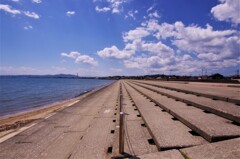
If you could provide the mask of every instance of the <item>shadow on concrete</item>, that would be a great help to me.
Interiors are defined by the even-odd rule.
[[[124,152],[123,154],[120,154],[116,156],[114,156],[110,159],[121,159],[125,158],[134,159],[141,159],[139,157],[133,156],[129,154]]]

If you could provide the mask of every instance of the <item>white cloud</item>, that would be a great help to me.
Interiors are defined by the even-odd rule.
[[[123,10],[123,9],[122,5],[128,1],[126,0],[107,0],[103,2],[102,0],[93,0],[94,3],[98,3],[102,5],[106,4],[105,5],[105,7],[101,8],[98,7],[100,6],[96,6],[95,10],[98,12],[105,12],[110,11],[114,14],[118,14],[122,12]]]
[[[194,25],[186,26],[181,22],[175,22],[174,24],[164,23],[159,24],[157,20],[152,19],[143,23],[141,29],[149,33],[145,35],[133,34],[138,36],[128,36],[125,32],[124,41],[126,42],[125,49],[141,52],[148,52],[141,55],[133,56],[123,61],[125,67],[144,70],[147,73],[164,73],[172,71],[176,74],[181,74],[201,72],[201,68],[205,68],[211,71],[237,66],[239,64],[240,44],[240,39],[239,32],[235,30],[214,30],[213,27],[207,24],[205,28]],[[142,38],[147,36],[154,37],[158,40],[156,42],[143,40]],[[162,42],[162,40],[169,40],[171,44],[167,45]],[[136,29],[128,31],[133,33],[139,30],[137,27]],[[175,51],[169,46],[175,46],[177,51]]]
[[[110,58],[119,59],[123,59],[131,57],[134,53],[133,51],[129,50],[120,50],[115,46],[113,45],[112,47],[108,48],[104,48],[104,49],[97,52],[98,55],[103,58]]]
[[[155,11],[153,12],[148,14],[149,17],[152,18],[160,18],[160,16],[157,11]]]
[[[183,75],[191,75],[189,74],[199,75],[199,73],[201,73],[202,68],[208,70],[208,73],[211,74],[211,72],[216,72],[223,69],[231,67],[235,67],[240,64],[240,58],[234,59],[228,59],[220,61],[215,61],[211,62],[197,59],[192,59],[190,56],[186,55],[187,56],[179,57],[173,57],[169,59],[165,58],[166,59],[159,58],[158,56],[142,57],[135,57],[130,59],[124,60],[124,63],[125,67],[133,69],[138,69],[142,70],[147,74],[157,73],[170,74],[170,71],[172,74]]]
[[[87,55],[81,55],[77,57],[75,61],[77,63],[84,63],[96,66],[98,63],[96,60],[93,60],[95,59]]]
[[[12,9],[12,7],[8,5],[2,4],[0,4],[0,10],[2,10],[6,12],[10,13],[14,15],[19,14],[21,14],[21,11],[20,10]]]
[[[155,6],[156,5],[153,5],[147,9],[147,13],[153,10]]]
[[[12,9],[12,7],[10,5],[0,4],[0,10],[2,10],[8,13],[15,15],[19,14],[23,14],[28,17],[36,19],[39,19],[40,17],[37,13],[28,11],[21,11],[16,9]],[[17,2],[16,0],[15,2]]]
[[[146,29],[142,27],[139,27],[133,30],[131,30],[123,34],[123,39],[125,42],[130,41],[137,40],[147,36],[151,34],[146,30]]]
[[[75,11],[67,11],[66,14],[67,16],[71,16],[75,14]]]
[[[78,52],[73,51],[73,52],[68,53],[70,54],[66,53],[61,53],[61,56],[63,56],[75,59],[79,56],[80,56],[80,53]]]
[[[142,46],[142,42],[143,43],[141,39],[137,39],[135,40],[134,40],[131,42],[125,44],[125,50],[133,50],[134,52],[137,51],[141,50]]]
[[[178,22],[179,24],[175,23],[175,27],[177,32],[177,35],[173,41],[174,46],[175,45],[181,50],[189,52],[192,52],[198,55],[201,54],[205,54],[198,57],[201,58],[206,57],[206,54],[209,58],[211,54],[212,61],[213,60],[219,60],[227,58],[232,58],[239,54],[239,44],[240,38],[236,34],[238,33],[234,30],[233,30],[214,31],[212,27],[208,25],[207,26],[206,28],[197,27],[195,26],[191,26],[185,27],[182,23]]]
[[[100,8],[97,6],[96,5],[95,10],[98,12],[106,12],[112,10],[108,7],[106,7]]]
[[[130,59],[124,60],[124,65],[128,68],[137,68],[141,69],[158,68],[163,67],[175,62],[175,60],[172,56],[172,58],[162,58],[158,56],[154,56],[156,55],[152,56],[144,57],[139,56],[141,57],[135,57]]]
[[[203,67],[212,71],[220,70],[230,67],[236,67],[240,62],[240,33],[236,30],[233,29],[217,30],[208,24],[204,27],[192,24],[186,26],[183,22],[179,21],[172,24],[168,23],[161,23],[156,19],[161,17],[160,16],[157,11],[153,11],[153,6],[147,12],[150,19],[145,21],[139,26],[122,34],[123,41],[125,45],[124,48],[119,50],[117,46],[113,45],[111,48],[106,48],[96,53],[103,58],[113,58],[121,60],[125,67],[142,70],[146,72],[165,73],[170,71],[174,71],[174,74],[190,74],[200,72]],[[133,10],[127,16],[134,17]]]
[[[236,30],[214,30],[213,27],[208,24],[204,27],[200,27],[195,25],[186,26],[181,22],[175,22],[174,24],[164,23],[160,23],[156,20],[151,19],[141,24],[142,27],[139,27],[124,34],[123,39],[125,43],[125,49],[126,49],[141,53],[141,55],[135,53],[129,58],[123,61],[125,67],[139,69],[143,70],[147,73],[151,73],[153,72],[157,73],[161,72],[162,73],[170,71],[175,71],[175,74],[179,74],[201,72],[201,68],[205,68],[211,71],[215,71],[230,67],[236,67],[240,62],[239,53],[240,55],[240,33]],[[155,37],[157,41],[148,41],[149,38],[141,39],[144,37]],[[167,40],[171,43],[167,45],[162,42]],[[138,34],[142,32],[146,34]]]
[[[35,19],[39,19],[40,17],[37,13],[28,11],[24,11],[24,14],[29,17]]]
[[[141,47],[141,51],[146,51],[151,53],[152,54],[158,55],[162,57],[166,57],[166,56],[168,57],[172,55],[174,51],[173,49],[168,46],[164,44],[160,41],[156,43],[152,42],[146,43],[142,43]]]
[[[158,20],[149,20],[148,22],[143,24],[147,29],[154,36],[159,40],[164,39],[171,39],[172,44],[176,46],[180,50],[184,52],[190,52],[196,54],[200,58],[204,58],[209,57],[208,59],[216,60],[220,60],[226,58],[232,58],[239,54],[239,45],[240,41],[239,34],[236,30],[213,30],[213,27],[207,24],[205,28],[193,25],[186,26],[181,22],[176,22],[173,24],[166,23],[158,24]]]
[[[28,25],[24,27],[25,30],[29,30],[34,28],[30,25]]]
[[[125,14],[125,19],[129,17],[133,18],[135,21],[136,17],[135,16],[138,12],[138,10],[132,11],[134,10],[130,10],[127,14],[126,16]]]
[[[216,19],[220,21],[228,21],[233,23],[234,24],[240,24],[240,4],[239,0],[219,0],[221,3],[211,9],[211,12]]]
[[[74,51],[73,52],[67,53],[61,53],[61,56],[71,58],[75,60],[75,63],[82,63],[89,64],[94,66],[98,65],[98,62],[93,58],[87,55],[82,55],[81,53]]]
[[[21,0],[11,0],[14,2],[19,2]]]
[[[32,3],[38,3],[36,4],[42,3],[42,0],[32,0]]]
[[[192,58],[190,55],[186,54],[184,54],[182,60],[185,61],[193,59]]]
[[[122,6],[123,3],[126,3],[126,0],[107,0],[111,5],[112,9],[112,13],[116,13],[117,14],[121,12],[122,10],[121,6]]]

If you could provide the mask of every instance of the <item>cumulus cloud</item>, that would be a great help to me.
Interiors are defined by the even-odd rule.
[[[21,14],[21,11],[16,9],[13,9],[10,5],[0,4],[0,10],[2,10],[6,12],[14,15],[19,14]]]
[[[142,43],[141,47],[141,51],[146,51],[152,54],[158,55],[164,57],[162,56],[166,56],[168,57],[173,54],[174,50],[168,46],[164,44],[160,41],[156,43],[152,42],[146,43]]]
[[[28,11],[24,11],[24,14],[29,17],[35,19],[39,19],[40,17],[37,13]]]
[[[37,13],[28,11],[23,11],[15,9],[14,9],[9,5],[4,4],[0,4],[0,10],[2,10],[13,15],[22,14],[23,14],[28,17],[35,19],[39,19],[40,17]],[[16,0],[15,2],[17,2]]]
[[[124,61],[124,65],[128,68],[138,68],[142,69],[157,68],[163,67],[172,64],[170,63],[174,63],[175,61],[174,57],[168,58],[162,58],[159,56],[153,56],[141,57],[142,56],[133,58],[125,60]]]
[[[160,16],[157,11],[155,11],[153,12],[148,14],[149,17],[152,18],[160,18]]]
[[[102,8],[101,8],[98,6],[96,6],[95,10],[98,12],[105,12],[110,11],[114,14],[118,14],[122,12],[123,8],[122,7],[123,4],[127,2],[127,0],[108,0],[104,1],[104,4],[102,0],[94,0],[92,1],[101,5],[107,4]]]
[[[121,7],[123,3],[126,3],[126,0],[107,0],[110,4],[112,8],[112,13],[120,13],[122,9]]]
[[[66,53],[61,53],[61,56],[63,56],[75,59],[79,56],[82,55],[78,52],[72,51],[74,52]]]
[[[32,3],[38,3],[36,4],[42,3],[42,0],[32,0]]]
[[[34,28],[30,25],[28,25],[23,28],[26,30],[30,30]]]
[[[207,26],[206,28],[202,28],[194,26],[192,26],[184,27],[181,23],[179,27],[179,25],[175,23],[177,32],[177,38],[176,36],[174,41],[173,39],[173,44],[177,46],[180,50],[183,50],[188,52],[192,52],[198,55],[200,54],[204,54],[212,57],[212,60],[220,60],[226,58],[232,58],[239,54],[239,49],[237,49],[239,45],[239,41],[240,39],[237,35],[237,32],[234,30],[232,30],[214,31],[212,27],[208,25]],[[200,56],[198,57],[202,57],[204,56]]]
[[[147,13],[153,10],[155,6],[155,4],[153,5],[147,9]]]
[[[75,11],[67,11],[66,14],[67,16],[71,16],[75,14]]]
[[[95,9],[97,12],[106,12],[111,10],[111,8],[107,7],[99,8],[99,6],[96,6]]]
[[[129,50],[119,50],[114,44],[112,47],[108,48],[104,48],[104,49],[97,52],[98,55],[103,58],[108,58],[119,59],[123,59],[131,57],[134,53],[133,51]]]
[[[135,20],[136,18],[136,16],[135,16],[138,12],[138,10],[132,11],[134,10],[130,10],[130,12],[129,10],[126,16],[125,14],[125,19],[130,17]]]
[[[131,59],[124,60],[124,63],[125,67],[135,69],[139,69],[143,70],[146,74],[153,73],[157,73],[170,74],[171,71],[173,75],[174,74],[183,75],[189,74],[193,74],[197,75],[201,72],[202,68],[204,68],[210,72],[215,72],[221,69],[221,70],[225,68],[234,67],[240,64],[240,58],[236,59],[228,59],[220,61],[215,61],[211,62],[197,59],[192,59],[192,57],[182,56],[162,59],[157,56],[152,56],[148,57],[135,57]]]
[[[184,52],[194,53],[200,58],[210,59],[215,60],[220,60],[224,58],[232,58],[239,54],[239,33],[235,30],[213,30],[213,27],[207,24],[205,28],[194,25],[186,26],[181,22],[179,21],[172,24],[166,23],[158,24],[158,21],[154,20],[151,20],[144,24],[148,31],[152,33],[158,40],[165,39],[171,39],[173,45],[177,46],[179,50],[186,51]]]
[[[123,35],[123,39],[125,42],[129,41],[138,40],[151,34],[146,30],[146,29],[142,27],[139,27],[133,30],[131,30],[129,31],[124,33]]]
[[[95,59],[87,55],[81,55],[77,57],[75,61],[77,63],[87,63],[85,64],[95,65],[95,66],[99,63],[95,60],[93,60]]]
[[[201,72],[202,67],[213,71],[231,67],[236,67],[240,62],[240,35],[239,31],[233,29],[217,30],[207,23],[206,26],[199,26],[194,24],[186,25],[182,21],[177,21],[174,23],[167,23],[165,22],[161,23],[157,20],[160,16],[157,11],[154,11],[154,5],[148,9],[147,14],[149,19],[141,23],[141,25],[122,34],[122,38],[125,45],[122,50],[114,45],[111,47],[107,47],[97,52],[98,55],[103,58],[113,58],[121,60],[126,68],[138,69],[158,73],[166,73],[170,71],[174,71],[174,74],[185,74],[199,72]],[[133,10],[126,16],[134,18]],[[227,0],[221,0],[222,4],[227,3]],[[216,14],[215,9],[213,8],[211,13]],[[235,24],[238,21],[234,21]]]
[[[208,24],[204,27],[193,25],[186,26],[183,22],[179,21],[172,24],[166,23],[160,23],[155,18],[144,22],[141,26],[127,32],[123,33],[123,41],[125,42],[125,46],[123,50],[115,49],[109,49],[116,51],[106,53],[105,59],[112,56],[117,57],[121,52],[127,50],[133,52],[125,58],[118,58],[123,60],[124,67],[144,70],[157,73],[162,72],[175,71],[175,74],[193,73],[197,71],[201,72],[201,68],[205,68],[213,71],[220,69],[237,66],[239,64],[240,44],[240,33],[236,30],[231,29],[223,30],[214,30],[212,26]]]
[[[124,65],[129,68],[141,68],[141,69],[159,73],[159,71],[165,72],[167,71],[174,70],[179,73],[181,72],[183,73],[199,71],[203,68],[214,70],[226,68],[236,66],[239,64],[240,44],[240,39],[239,32],[235,30],[214,30],[213,27],[207,24],[206,27],[200,27],[195,25],[185,26],[181,21],[173,23],[175,24],[163,23],[159,24],[157,20],[152,19],[142,24],[142,30],[149,31],[150,35],[156,38],[158,42],[146,42],[142,40],[135,41],[126,45],[126,47],[139,50],[140,51],[147,51],[151,53],[144,56],[139,56],[124,60]],[[175,46],[177,51],[174,51],[168,44],[168,46],[162,43],[162,40],[170,40],[171,45]]]
[[[226,21],[230,22],[234,24],[240,24],[240,13],[239,15],[240,9],[240,4],[239,0],[219,0],[220,2],[221,3],[215,6],[211,9],[211,12],[216,19],[220,21]]]
[[[94,66],[98,65],[98,62],[93,58],[87,55],[84,55],[78,52],[74,51],[73,52],[67,53],[61,53],[61,56],[71,58],[75,60],[75,63],[82,63],[89,64]]]

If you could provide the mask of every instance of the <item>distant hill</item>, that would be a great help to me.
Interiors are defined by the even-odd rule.
[[[77,78],[78,76],[70,74],[58,74],[54,75],[47,75],[48,77],[52,77],[65,78]]]
[[[68,74],[57,74],[55,75],[0,75],[0,77],[14,77],[12,78],[17,77],[33,78],[74,78],[89,79],[94,79],[97,77],[80,77],[76,75]]]

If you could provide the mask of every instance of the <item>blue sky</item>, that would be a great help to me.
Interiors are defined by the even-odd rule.
[[[82,76],[134,75],[155,74],[169,74],[169,73],[181,75],[199,75],[203,72],[209,75],[217,72],[227,75],[233,75],[239,67],[240,59],[240,38],[239,28],[240,20],[239,11],[240,5],[238,0],[130,0],[60,0],[56,1],[42,0],[0,0],[0,7],[0,74],[4,75],[8,74],[12,75],[21,74],[57,74],[61,73],[78,74]]]

